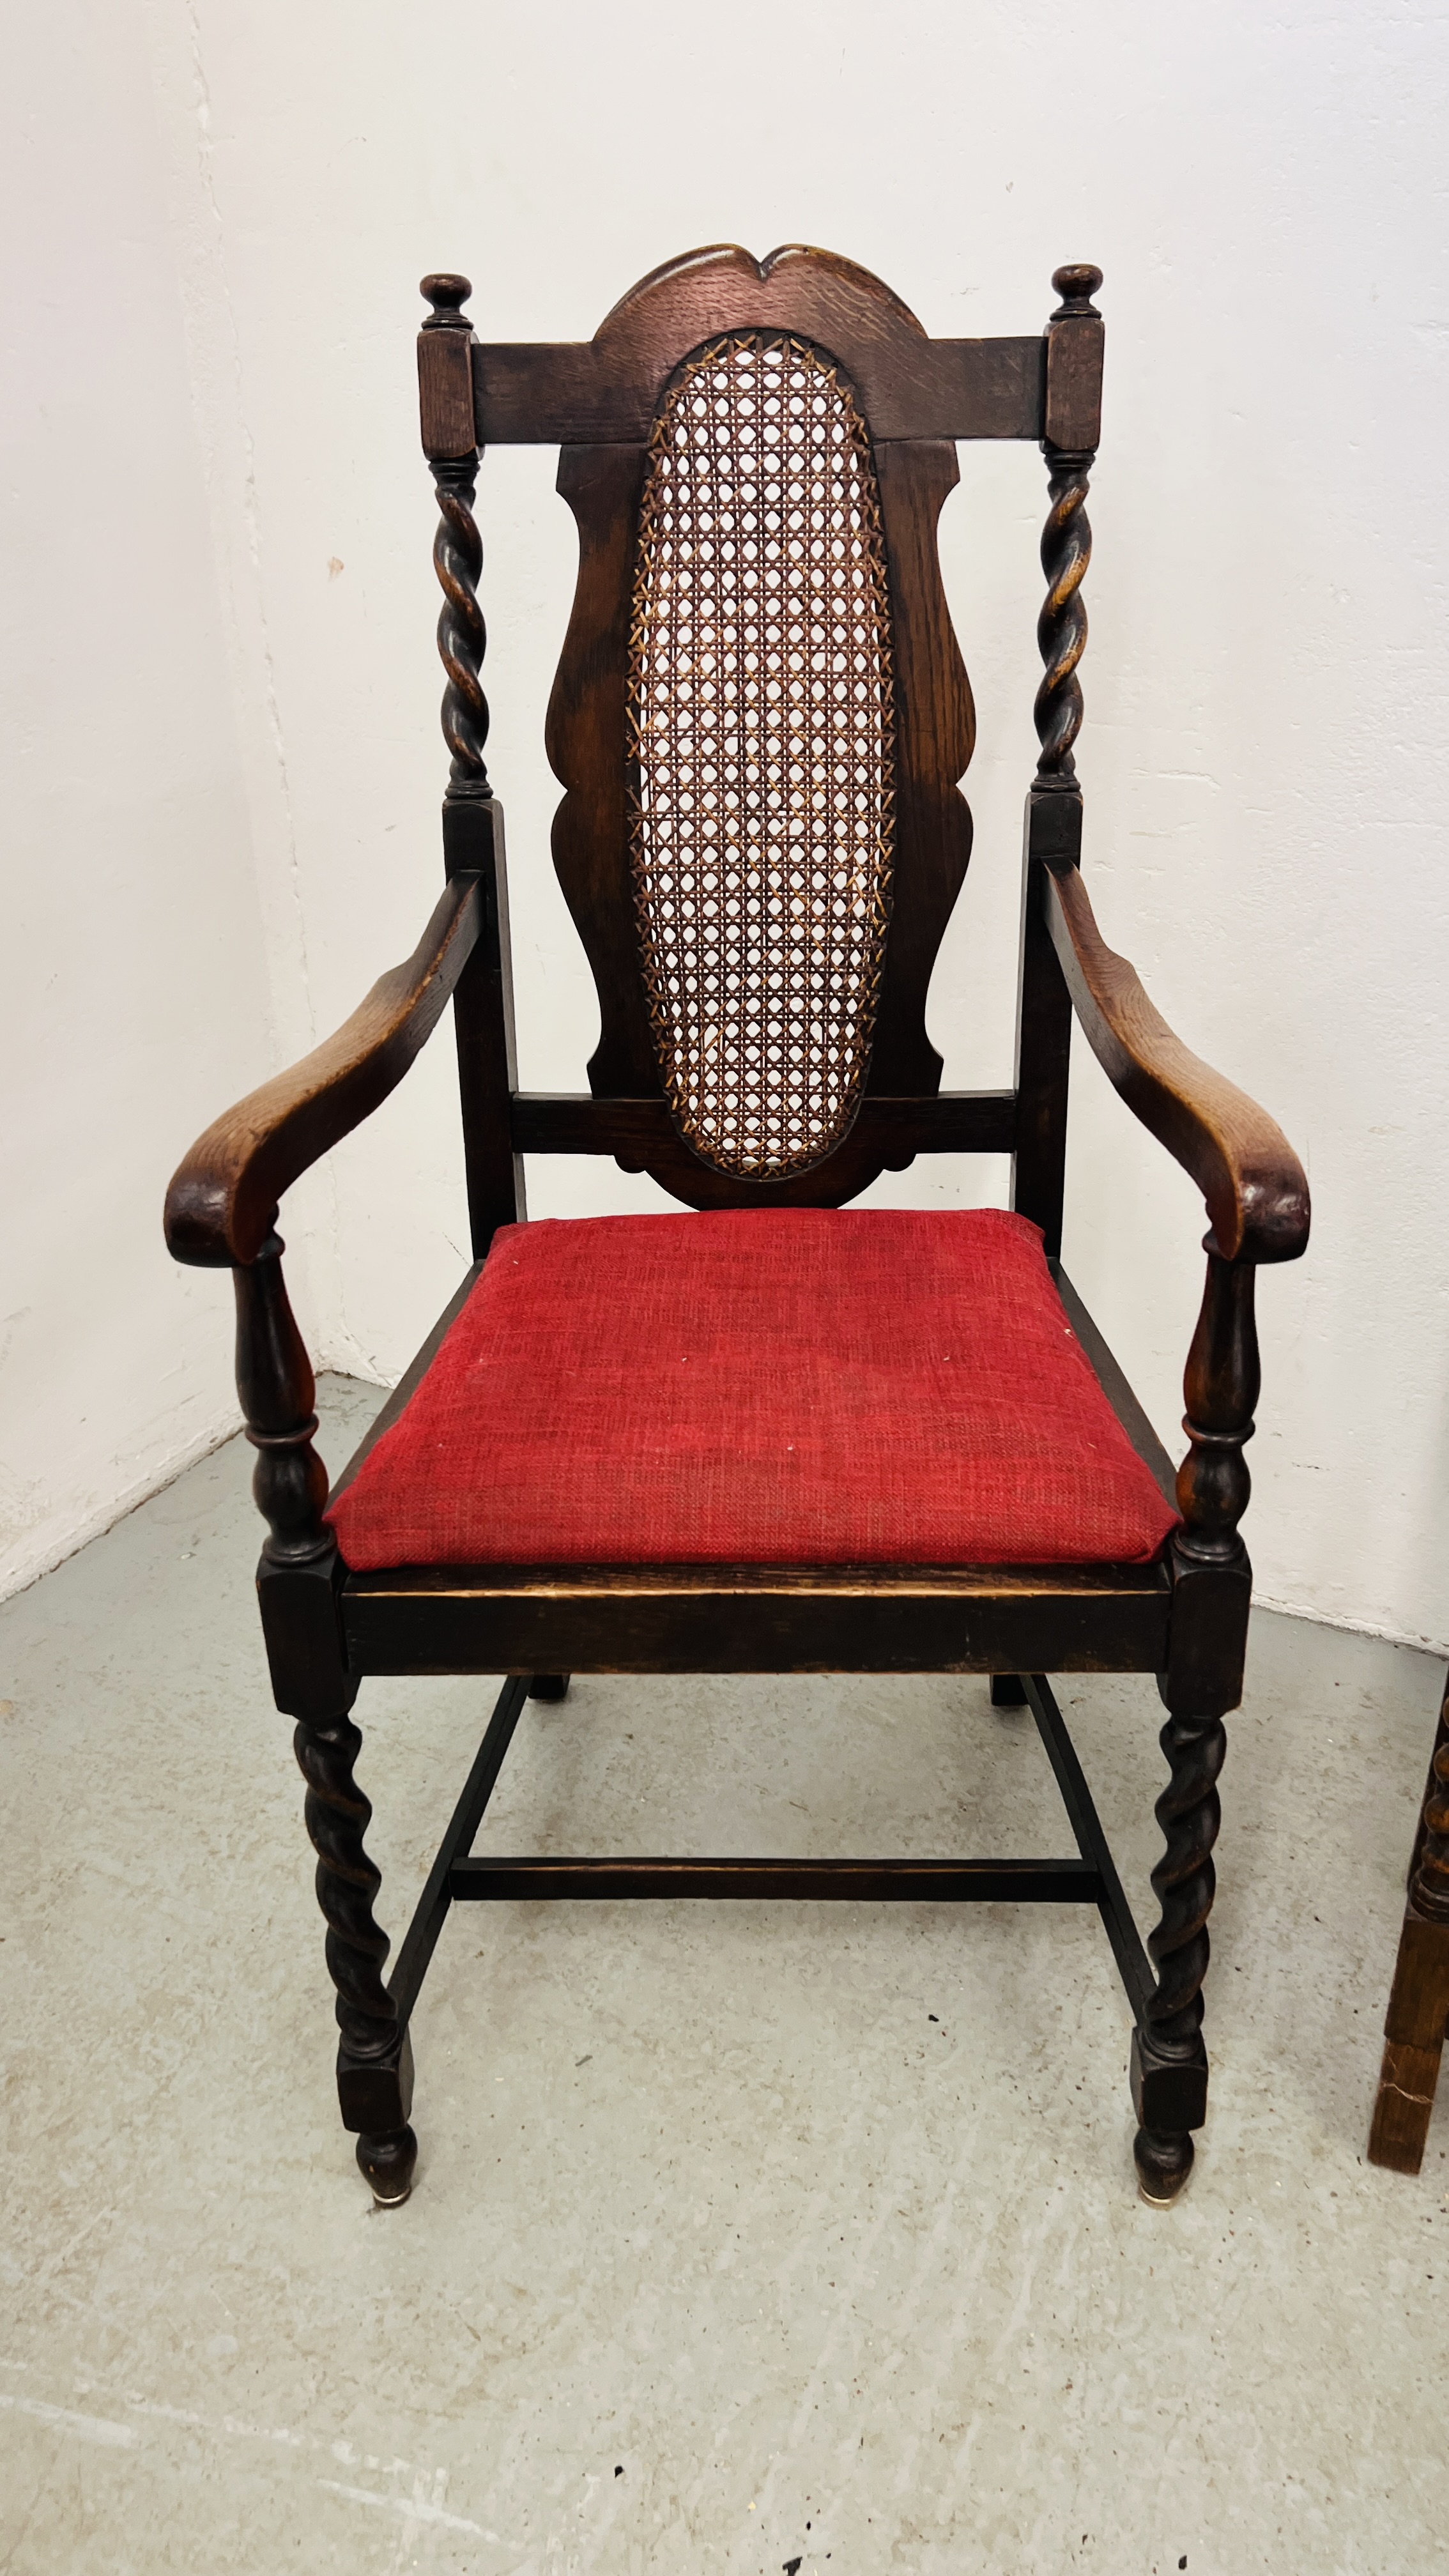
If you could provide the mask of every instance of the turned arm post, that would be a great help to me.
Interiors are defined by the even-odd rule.
[[[313,1371],[287,1293],[274,1217],[255,1259],[233,1269],[237,1313],[236,1378],[247,1438],[257,1452],[252,1494],[268,1529],[258,1573],[259,1597],[275,1695],[280,1709],[296,1718],[330,1717],[351,1707],[359,1685],[346,1669],[336,1598],[336,1546],[322,1519],[328,1488],[326,1470],[312,1443],[317,1427]]]
[[[262,1553],[268,1565],[302,1566],[327,1555],[333,1543],[320,1518],[328,1492],[327,1473],[311,1442],[317,1427],[314,1374],[287,1295],[280,1262],[285,1246],[275,1231],[276,1209],[255,1260],[233,1271],[237,1315],[236,1380],[248,1440],[259,1453],[253,1475],[253,1495],[268,1530]]]

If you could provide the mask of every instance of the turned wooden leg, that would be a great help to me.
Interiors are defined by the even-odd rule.
[[[990,1678],[990,1704],[997,1708],[1020,1707],[1027,1705],[1026,1694],[1019,1676],[1012,1674],[993,1674]]]
[[[306,1827],[318,1856],[315,1891],[327,1925],[326,1960],[336,1992],[336,2016],[339,2028],[338,2087],[344,2126],[358,2134],[357,2160],[380,2205],[396,2205],[409,2197],[418,2145],[409,2123],[413,2077],[410,2044],[380,1973],[391,1944],[372,1914],[381,1875],[365,1851],[364,1836],[373,1810],[354,1778],[354,1765],[362,1740],[360,1730],[344,1714],[328,1721],[298,1723],[294,1741],[298,1761],[307,1784]]]
[[[283,1285],[280,1238],[270,1232],[254,1262],[236,1270],[237,1380],[248,1438],[258,1451],[253,1493],[269,1528],[258,1573],[258,1596],[277,1706],[297,1720],[293,1745],[307,1785],[305,1823],[318,1857],[315,1890],[328,1927],[325,1956],[337,1995],[339,2097],[344,2126],[358,2135],[357,2160],[380,2205],[399,2204],[410,2190],[418,2146],[410,2125],[412,2064],[409,2040],[380,1974],[390,1946],[370,1910],[381,1879],[363,1844],[372,1809],[352,1775],[362,1736],[348,1715],[359,1684],[347,1668],[337,1610],[338,1567],[335,1546],[321,1516],[327,1493],[327,1474],[311,1443],[317,1427],[312,1369]]]
[[[1386,2039],[1367,2150],[1369,2162],[1411,2175],[1420,2172],[1430,2124],[1449,2010],[1449,1923],[1422,1919],[1411,1904],[1404,1917],[1385,2026]]]
[[[1159,1738],[1173,1776],[1154,1809],[1167,1846],[1151,1877],[1161,1916],[1147,1943],[1159,1979],[1143,2025],[1133,2036],[1132,2094],[1140,2126],[1133,2146],[1143,2196],[1158,2204],[1172,2200],[1185,2184],[1195,2159],[1191,2131],[1205,2120],[1208,2066],[1202,2035],[1202,1988],[1210,1953],[1208,1921],[1215,1891],[1213,1851],[1221,1819],[1217,1783],[1227,1744],[1221,1720],[1170,1716]]]
[[[528,1695],[531,1700],[542,1702],[561,1702],[568,1694],[571,1676],[564,1674],[537,1674],[532,1677],[529,1687]]]
[[[1449,2008],[1449,1693],[1446,1689],[1415,1847],[1409,1891],[1385,2026],[1386,2042],[1367,2151],[1371,2162],[1411,2175],[1420,2171],[1432,2113]]]
[[[1259,1374],[1253,1314],[1254,1272],[1217,1254],[1211,1234],[1204,1297],[1185,1375],[1189,1448],[1176,1479],[1182,1523],[1169,1551],[1173,1586],[1167,1664],[1158,1685],[1169,1714],[1159,1740],[1172,1776],[1155,1809],[1166,1847],[1151,1877],[1161,1916],[1147,1943],[1158,1980],[1132,2041],[1132,2094],[1139,2125],[1133,2152],[1143,2198],[1160,2205],[1177,2197],[1193,2168],[1193,2132],[1206,2120],[1208,2064],[1202,2033],[1202,1987],[1209,1960],[1208,1920],[1215,1892],[1214,1848],[1221,1820],[1217,1784],[1227,1746],[1222,1716],[1240,1703],[1252,1576],[1238,1528],[1251,1489],[1242,1447],[1252,1433]]]

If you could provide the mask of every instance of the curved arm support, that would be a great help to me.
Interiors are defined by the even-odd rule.
[[[165,1233],[172,1256],[185,1264],[219,1267],[251,1264],[265,1244],[280,1196],[293,1181],[370,1114],[397,1085],[436,1024],[479,936],[483,916],[479,879],[470,873],[451,879],[411,959],[383,975],[346,1023],[301,1062],[264,1084],[217,1120],[194,1145],[172,1179],[166,1199]]]
[[[1095,1054],[1128,1106],[1203,1189],[1212,1232],[1209,1248],[1228,1262],[1267,1263],[1296,1259],[1307,1243],[1310,1211],[1307,1182],[1299,1161],[1276,1123],[1243,1092],[1186,1048],[1154,1008],[1130,963],[1112,951],[1101,938],[1080,873],[1069,864],[1045,879],[1046,922],[1078,1017]]]

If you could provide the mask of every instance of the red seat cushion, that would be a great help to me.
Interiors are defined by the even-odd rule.
[[[327,1514],[348,1566],[511,1564],[1144,1562],[1159,1550],[1176,1517],[1122,1429],[1066,1319],[1033,1225],[1006,1213],[772,1210],[534,1222],[505,1228],[416,1393]]]

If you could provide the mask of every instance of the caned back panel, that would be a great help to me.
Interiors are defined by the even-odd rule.
[[[628,360],[654,389],[650,437],[562,448],[558,483],[580,522],[580,582],[549,714],[549,758],[567,791],[554,825],[555,865],[595,973],[602,1033],[588,1072],[595,1096],[665,1098],[674,1132],[643,1166],[688,1204],[837,1204],[864,1188],[888,1158],[855,1124],[863,1098],[934,1092],[941,1065],[924,1027],[925,987],[970,854],[970,816],[957,786],[973,745],[971,697],[941,592],[934,523],[957,474],[954,446],[936,439],[874,440],[860,376],[881,384],[919,364],[921,327],[876,279],[824,254],[790,251],[762,265],[732,250],[699,255],[644,282],[608,319],[593,346],[617,375]]]
[[[691,355],[668,390],[653,433],[637,534],[627,703],[630,858],[647,1002],[664,1091],[680,1135],[710,1165],[753,1179],[777,1179],[820,1163],[851,1125],[868,1067],[889,919],[894,843],[893,679],[889,604],[877,485],[869,441],[851,390],[828,358],[799,337],[736,332]]]

